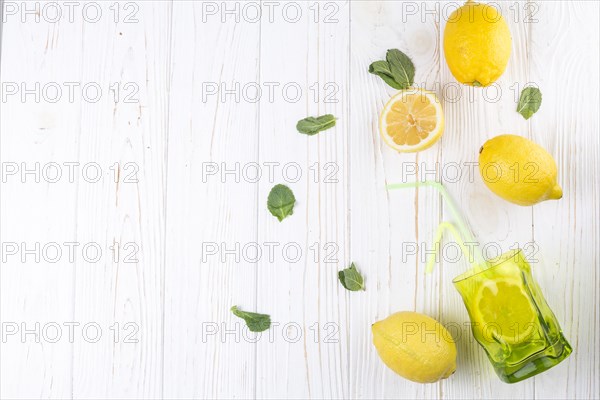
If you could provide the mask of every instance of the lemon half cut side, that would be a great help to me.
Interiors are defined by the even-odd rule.
[[[380,134],[387,145],[399,152],[417,152],[431,147],[441,136],[444,130],[444,117],[442,108],[439,100],[433,92],[417,88],[413,88],[401,91],[392,97],[385,106],[381,114],[379,122]]]

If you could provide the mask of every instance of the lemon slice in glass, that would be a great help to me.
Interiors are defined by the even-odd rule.
[[[488,340],[493,340],[494,337],[499,338],[510,344],[516,344],[526,341],[535,332],[535,325],[536,313],[528,295],[523,290],[524,285],[519,279],[502,279],[486,280],[481,285],[475,298],[478,321],[482,324],[480,328]]]

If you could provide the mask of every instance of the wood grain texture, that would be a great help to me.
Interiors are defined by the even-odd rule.
[[[173,17],[178,23],[173,25],[172,48],[172,74],[169,132],[175,133],[169,138],[167,216],[167,249],[165,266],[164,377],[164,396],[182,398],[246,398],[256,396],[256,345],[244,339],[241,321],[231,314],[230,307],[236,305],[253,312],[256,300],[257,263],[236,257],[235,247],[257,242],[258,188],[234,174],[222,175],[223,170],[234,171],[237,164],[256,162],[259,143],[258,104],[235,99],[235,93],[223,101],[219,95],[207,95],[212,85],[232,91],[235,85],[259,81],[260,24],[243,21],[222,23],[218,16],[204,20],[202,4],[182,1],[173,3]],[[220,170],[216,175],[207,175],[213,165]],[[212,255],[208,249],[213,246],[224,249]],[[233,250],[233,254],[225,254],[226,249]]]
[[[425,250],[421,245],[433,238],[435,227],[439,221],[440,207],[439,198],[436,193],[424,194],[420,189],[386,193],[385,183],[414,181],[421,172],[420,167],[430,163],[432,172],[439,157],[439,146],[419,155],[409,154],[398,155],[388,149],[379,136],[377,119],[382,108],[394,91],[375,76],[368,73],[369,64],[375,60],[384,59],[388,48],[401,48],[411,57],[417,66],[415,80],[419,84],[432,90],[439,73],[439,26],[435,20],[422,23],[420,19],[406,19],[404,24],[393,23],[403,14],[403,5],[398,2],[352,2],[351,49],[352,54],[351,73],[351,211],[351,245],[354,259],[365,265],[368,282],[367,292],[353,303],[352,330],[361,334],[355,335],[351,347],[357,349],[352,355],[350,367],[351,381],[351,396],[360,398],[435,397],[437,385],[422,386],[400,379],[382,364],[371,342],[370,325],[396,311],[412,310],[434,314],[438,311],[437,283],[439,275],[425,278],[421,260]]]
[[[600,137],[597,112],[585,111],[588,106],[598,109],[600,64],[598,52],[587,50],[595,47],[600,34],[596,18],[600,11],[598,3],[574,2],[570,3],[544,3],[540,5],[539,22],[533,25],[531,53],[531,81],[537,84],[544,94],[543,107],[530,126],[532,138],[543,146],[555,157],[559,172],[558,179],[563,189],[563,197],[560,201],[546,203],[533,208],[534,236],[540,250],[536,276],[567,337],[574,349],[573,354],[561,365],[558,372],[541,375],[535,379],[535,394],[541,398],[587,398],[598,397],[599,386],[598,335],[600,320],[598,312],[599,264],[599,190],[597,175]],[[576,99],[581,106],[576,106],[570,99]]]
[[[36,339],[36,323],[41,327],[54,322],[72,321],[75,301],[73,283],[75,264],[62,259],[59,263],[50,263],[39,257],[36,261],[35,246],[55,242],[76,242],[76,220],[77,186],[64,180],[53,184],[37,180],[34,174],[23,177],[19,174],[2,183],[1,193],[2,223],[1,233],[2,243],[16,243],[17,247],[35,251],[23,260],[20,253],[2,260],[1,279],[1,320],[4,327],[15,324],[18,332],[1,343],[0,367],[2,372],[0,397],[5,398],[60,398],[71,397],[73,347],[65,340],[53,344]],[[29,96],[29,102],[22,102],[19,95],[2,103],[0,115],[1,133],[0,154],[3,165],[17,164],[19,171],[23,165],[33,171],[36,163],[74,161],[78,159],[77,142],[79,131],[78,105],[63,101],[53,104],[35,103],[35,94]],[[36,82],[69,81],[81,74],[82,63],[74,62],[64,65],[59,61],[69,57],[74,47],[81,48],[81,38],[77,38],[76,26],[65,27],[64,34],[73,37],[73,41],[57,43],[48,51],[49,44],[58,32],[47,25],[12,23],[3,26],[2,65],[2,82],[26,83],[32,89]],[[22,340],[21,335],[24,327],[32,332]]]
[[[93,184],[80,175],[75,181],[52,183],[10,176],[0,182],[2,265],[0,272],[0,318],[3,328],[79,322],[75,339],[51,343],[45,335],[7,335],[0,343],[0,398],[600,398],[599,329],[600,186],[597,175],[600,152],[598,2],[579,1],[498,1],[514,41],[507,71],[491,89],[474,89],[457,84],[447,67],[442,46],[446,19],[454,6],[438,2],[366,1],[282,1],[270,8],[265,2],[160,1],[101,3],[103,18],[91,24],[76,12],[74,22],[20,21],[18,15],[1,24],[0,82],[95,82],[107,92],[99,101],[33,101],[14,96],[0,102],[0,155],[3,171],[9,163],[99,163],[104,178]],[[386,192],[386,183],[421,181],[433,178],[444,183],[461,208],[489,257],[518,246],[525,249],[535,276],[575,351],[565,362],[540,376],[510,386],[500,382],[465,324],[469,317],[450,280],[470,266],[450,240],[443,240],[444,255],[430,276],[423,271],[438,222],[454,219],[438,194],[425,188]],[[396,154],[379,138],[377,118],[393,91],[367,69],[391,47],[407,52],[416,66],[415,85],[436,91],[446,114],[446,130],[440,142],[419,154]],[[370,324],[400,310],[416,310],[459,328],[453,330],[458,348],[457,371],[449,380],[423,386],[400,378],[382,364],[371,342]],[[475,164],[481,144],[500,133],[520,134],[538,142],[556,158],[564,198],[530,207],[517,207],[498,198],[485,187]],[[30,248],[37,242],[99,243],[105,253],[99,262],[89,262],[81,255],[58,263],[6,255],[5,243],[26,243]],[[280,222],[266,210],[267,194],[277,182],[290,186],[297,199],[293,215]],[[527,122],[515,110],[518,93],[527,82],[537,84],[543,92],[543,107]],[[271,331],[253,335],[229,310],[232,306],[270,314],[274,323]],[[335,128],[310,137],[294,130],[299,119],[328,113],[338,118]],[[336,272],[354,262],[365,277],[365,292],[348,292],[339,285]],[[92,321],[103,329],[98,342],[83,339],[80,327]],[[115,100],[115,82],[124,97],[126,82],[138,88],[133,103]],[[125,262],[127,243],[135,244],[135,262]],[[124,23],[131,9],[137,22]],[[137,169],[132,183],[124,178]],[[111,246],[121,247],[117,259]]]
[[[88,263],[83,260],[75,264],[75,321],[99,323],[105,333],[99,342],[74,341],[74,361],[73,398],[159,398],[162,390],[164,253],[165,249],[167,125],[169,100],[162,95],[168,91],[170,78],[168,61],[170,53],[171,5],[165,2],[140,4],[136,17],[141,23],[120,23],[105,19],[83,31],[82,43],[96,43],[94,47],[84,46],[81,55],[83,82],[97,82],[102,87],[110,87],[113,82],[133,83],[140,90],[133,102],[116,102],[108,95],[96,103],[82,104],[79,144],[79,158],[82,162],[113,166],[117,162],[117,180],[105,180],[103,184],[87,184],[83,182],[78,186],[77,207],[77,240],[83,243],[98,242],[107,248],[118,247],[120,251],[101,263]],[[103,8],[103,14],[110,14],[108,2]]]
[[[293,23],[277,15],[274,22],[261,24],[260,78],[260,82],[280,82],[282,89],[287,85],[297,86],[302,96],[295,96],[293,90],[275,103],[264,97],[260,100],[259,164],[276,163],[283,167],[273,183],[264,178],[259,184],[258,211],[258,243],[279,243],[274,259],[259,263],[256,291],[258,310],[270,312],[274,322],[274,341],[260,341],[257,346],[257,398],[338,398],[347,396],[347,347],[348,327],[345,323],[351,296],[337,283],[337,268],[350,262],[346,248],[348,237],[347,221],[348,107],[348,70],[342,67],[348,60],[348,2],[330,2],[326,8],[304,1],[299,9],[302,17]],[[273,184],[282,182],[293,190],[297,200],[293,216],[280,223],[270,213],[263,212],[268,194]],[[297,121],[308,116],[315,116],[331,113],[339,119],[336,128],[313,136],[300,135],[295,128]],[[296,2],[286,2],[281,7],[295,7]],[[285,48],[293,49],[282,58],[281,50]],[[295,169],[301,173],[297,183]]]

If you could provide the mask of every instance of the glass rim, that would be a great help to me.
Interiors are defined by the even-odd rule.
[[[507,251],[494,259],[487,260],[487,266],[481,269],[473,268],[453,278],[452,283],[455,284],[469,279],[474,278],[484,273],[486,273],[502,265],[508,261],[512,259],[517,260],[521,260],[527,262],[523,254],[522,249],[518,248]]]

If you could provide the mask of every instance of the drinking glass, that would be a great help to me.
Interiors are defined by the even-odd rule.
[[[476,244],[473,255],[466,249],[466,243],[478,244],[463,215],[441,183],[433,181],[387,184],[389,190],[419,187],[423,186],[433,188],[439,192],[457,222],[458,230],[449,222],[443,222],[439,224],[434,241],[438,249],[441,238],[446,231],[452,234],[469,261],[474,257],[472,270],[455,278],[453,282],[462,297],[471,321],[471,328],[476,341],[482,346],[500,379],[509,383],[518,382],[545,371],[561,362],[572,352],[572,348],[563,335],[557,319],[547,304],[539,287],[533,278],[530,266],[525,259],[521,250],[510,251],[493,260],[485,260],[480,249]],[[435,263],[435,255],[430,252],[425,271],[431,274]]]
[[[453,282],[461,296],[469,314],[472,332],[478,343],[482,346],[500,379],[509,383],[518,382],[547,370],[561,362],[573,351],[563,334],[558,322],[531,273],[531,269],[521,250],[513,250],[487,262],[483,268],[476,268],[455,278]]]

